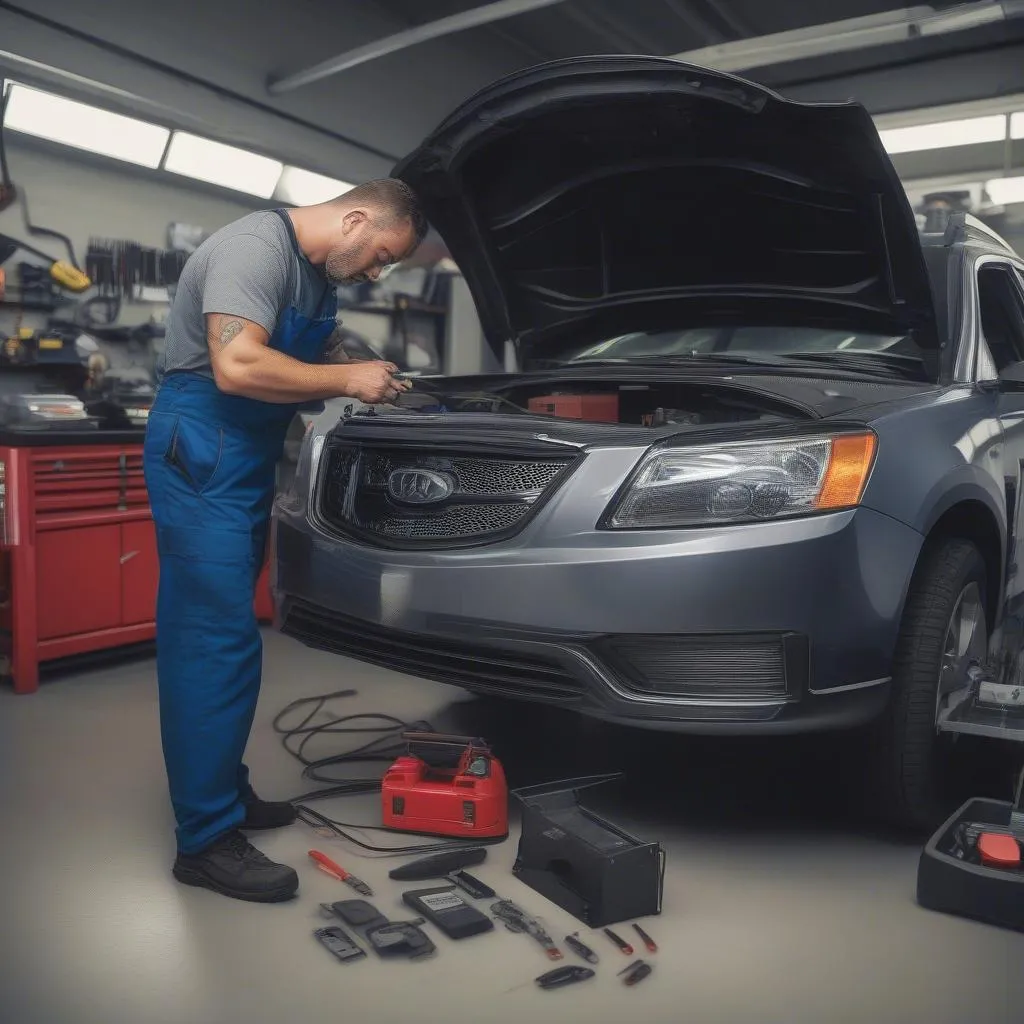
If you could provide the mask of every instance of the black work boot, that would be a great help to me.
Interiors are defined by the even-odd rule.
[[[232,830],[219,838],[201,852],[194,854],[178,854],[173,869],[174,877],[181,883],[209,889],[232,898],[256,902],[276,902],[289,899],[296,894],[299,883],[297,873],[290,867],[273,862],[249,843],[239,830]]]
[[[243,800],[246,815],[244,821],[239,825],[239,829],[250,830],[268,830],[287,826],[293,823],[297,816],[295,808],[291,803],[283,801],[279,802],[263,801],[253,792],[247,799]]]

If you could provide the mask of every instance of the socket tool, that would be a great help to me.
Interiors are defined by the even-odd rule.
[[[319,851],[311,850],[307,853],[314,861],[319,869],[325,873],[348,885],[361,894],[368,897],[373,896],[373,891],[365,882],[343,869],[335,862]]]
[[[589,963],[597,963],[599,959],[595,951],[580,940],[577,933],[565,936],[565,943],[570,949]]]

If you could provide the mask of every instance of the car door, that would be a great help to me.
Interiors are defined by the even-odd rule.
[[[998,414],[1002,435],[1002,468],[1007,501],[1006,612],[1009,620],[1019,619],[1024,606],[1024,385],[1004,382],[998,392]],[[981,332],[995,368],[1000,374],[1017,364],[1024,364],[1024,283],[1019,268],[1007,260],[990,258],[980,262],[976,269],[978,308]],[[1005,624],[1012,629],[1011,620]]]

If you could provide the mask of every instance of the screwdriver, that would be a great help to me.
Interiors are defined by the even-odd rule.
[[[365,882],[343,869],[336,863],[321,852],[314,850],[309,850],[309,855],[316,863],[318,868],[327,874],[345,883],[362,895],[369,897],[374,895],[372,890]]]

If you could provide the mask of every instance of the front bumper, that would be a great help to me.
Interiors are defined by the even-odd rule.
[[[918,533],[871,509],[753,526],[613,535],[591,529],[554,533],[549,524],[560,516],[556,501],[514,540],[462,551],[394,551],[328,536],[305,517],[279,507],[275,522],[277,560],[275,589],[280,627],[307,644],[466,689],[565,706],[608,720],[677,731],[730,733],[789,732],[845,727],[866,721],[885,703],[902,605],[922,540]]]

